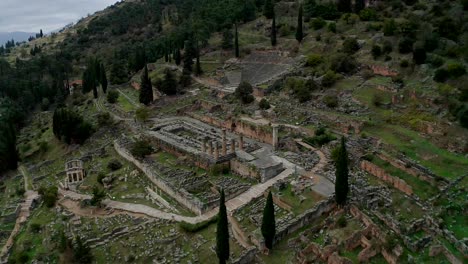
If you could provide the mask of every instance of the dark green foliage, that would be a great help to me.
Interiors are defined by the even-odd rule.
[[[336,75],[334,71],[327,71],[327,72],[323,77],[321,83],[322,86],[325,87],[331,87],[336,81]]]
[[[347,38],[343,43],[343,51],[348,54],[353,54],[360,49],[359,45],[356,39],[354,38]]]
[[[199,76],[202,75],[203,71],[201,67],[200,58],[199,50],[198,45],[197,43],[196,57],[195,70],[195,75]]]
[[[1,120],[2,116],[0,116],[0,173],[10,170],[16,169],[19,158],[18,152],[16,146],[17,139],[16,130],[14,126],[10,123],[5,120]]]
[[[379,93],[375,93],[377,94],[374,94],[372,98],[372,102],[374,106],[379,107],[383,104],[383,98],[381,94]]]
[[[228,28],[223,31],[222,44],[222,48],[225,49],[229,49],[233,48],[233,38],[232,29]]]
[[[276,24],[276,19],[274,14],[272,21],[270,37],[271,43],[272,46],[276,46],[277,42]]]
[[[100,81],[102,77],[101,72],[101,64],[97,58],[90,58],[87,63],[87,65],[86,69],[83,74],[82,79],[83,80],[82,91],[85,94],[91,91],[93,91],[94,98],[97,98],[98,95],[97,90],[97,86],[101,83]],[[106,87],[107,85],[107,79],[106,81]]]
[[[150,155],[153,151],[153,149],[149,141],[144,140],[140,140],[138,141],[137,141],[132,145],[131,152],[132,155],[138,158],[143,158],[148,155]]]
[[[239,44],[238,35],[238,31],[237,24],[235,24],[235,44],[234,42],[235,50],[235,56],[236,58],[240,57]]]
[[[240,99],[243,103],[247,104],[253,102],[254,98],[252,94],[253,93],[253,89],[250,83],[243,81],[242,81],[236,89],[235,94],[236,97]]]
[[[329,23],[328,26],[328,30],[331,32],[336,33],[337,29],[336,27],[336,23],[332,22],[333,23]]]
[[[466,70],[463,64],[456,62],[454,63],[449,63],[447,66],[447,71],[451,78],[457,78],[465,74],[466,72]]]
[[[361,10],[363,10],[365,7],[365,0],[355,0],[354,11],[355,13],[359,14]]]
[[[320,127],[315,131],[315,135],[312,137],[304,138],[304,141],[309,144],[316,147],[320,147],[336,139],[337,138],[327,131],[325,127]]]
[[[122,166],[122,165],[118,160],[114,159],[110,161],[109,162],[107,166],[107,168],[111,170],[111,171],[115,171],[121,168]]]
[[[107,91],[108,84],[106,72],[105,68],[103,64],[101,64],[100,67],[100,81],[102,88],[103,92],[106,93]]]
[[[174,53],[174,57],[175,63],[178,67],[179,66],[181,62],[181,58],[180,49],[176,49]]]
[[[350,13],[352,11],[351,8],[351,0],[338,0],[337,7],[338,11],[341,12],[346,13]]]
[[[463,7],[464,11],[468,11],[468,0],[461,0],[461,3]]]
[[[255,19],[256,17],[256,8],[255,4],[253,0],[247,0],[243,2],[242,10],[238,16],[239,17],[243,20],[244,23],[246,23]]]
[[[274,5],[272,1],[273,0],[265,0],[263,11],[263,15],[268,19],[272,19],[274,15]]]
[[[385,36],[393,36],[397,30],[397,25],[394,19],[389,19],[384,22],[383,31]]]
[[[319,18],[312,19],[310,23],[311,27],[316,30],[323,28],[327,23],[326,22],[323,18],[319,17]],[[336,25],[337,24],[333,23],[335,26],[335,32],[336,30]]]
[[[444,37],[452,40],[457,41],[458,37],[460,34],[460,27],[452,18],[446,17],[444,17],[436,23],[437,29],[438,34],[442,37]]]
[[[330,69],[333,71],[343,73],[350,73],[354,72],[357,68],[358,64],[354,56],[350,56],[346,54],[342,53],[340,53],[333,55],[330,59]]]
[[[342,228],[346,227],[347,223],[346,217],[343,215],[341,215],[337,220],[337,225]]]
[[[99,172],[97,176],[97,182],[102,185],[103,184],[103,180],[106,176],[106,174],[102,172]]]
[[[97,115],[97,120],[100,127],[106,126],[112,124],[113,120],[109,112],[99,112]]]
[[[459,121],[461,126],[465,128],[468,128],[468,106],[464,106],[458,113],[458,115]]]
[[[341,139],[341,143],[336,153],[336,157],[334,161],[335,163],[336,170],[335,174],[336,178],[335,183],[335,197],[337,204],[341,205],[345,205],[347,200],[348,190],[349,192],[348,179],[348,154],[346,149],[345,140],[343,136]]]
[[[393,48],[393,46],[391,42],[389,41],[384,41],[383,48],[383,52],[384,54],[388,54],[388,53],[392,52]]]
[[[147,60],[145,49],[145,48],[141,46],[137,46],[129,59],[128,66],[129,64],[129,69],[133,72],[137,72],[143,68],[146,64]]]
[[[128,81],[128,72],[126,67],[126,63],[123,62],[125,61],[120,60],[116,60],[114,61],[113,61],[110,73],[110,82],[113,84],[122,84]]]
[[[362,21],[376,21],[378,19],[377,12],[373,9],[369,8],[365,8],[359,12],[359,16]]]
[[[200,231],[206,228],[212,224],[217,222],[218,220],[218,216],[215,216],[210,219],[203,221],[199,222],[195,224],[190,223],[183,221],[179,223],[180,228],[186,232],[191,233],[195,233]]]
[[[422,64],[426,62],[426,52],[424,48],[422,47],[416,47],[413,51],[413,60],[415,64]]]
[[[58,189],[56,186],[52,186],[48,187],[41,186],[38,191],[39,194],[41,195],[45,205],[49,208],[54,207],[58,197]]]
[[[90,203],[92,206],[100,206],[102,201],[105,197],[106,195],[105,191],[98,186],[99,185],[94,185],[92,191],[93,195],[91,200]]]
[[[433,79],[437,82],[445,82],[449,77],[449,72],[444,68],[440,68],[436,70]]]
[[[73,250],[73,252],[74,260],[79,263],[84,264],[92,263],[93,259],[92,253],[90,248],[82,242],[81,236],[77,236],[76,239],[76,245]]]
[[[143,73],[141,77],[140,91],[139,96],[139,102],[143,104],[148,105],[153,101],[153,93],[151,81],[148,75],[148,69],[146,65],[145,65]]]
[[[317,54],[312,54],[307,57],[306,66],[313,67],[314,67],[321,64],[323,61],[323,59],[321,55]]]
[[[111,92],[110,90],[108,94],[107,92],[107,101],[112,104],[117,102],[119,96],[119,92],[115,90],[111,90]]]
[[[334,108],[338,106],[338,97],[334,95],[326,95],[325,97],[324,95],[323,101],[327,107]]]
[[[193,60],[196,56],[196,52],[192,38],[189,38],[189,39],[185,41],[184,48],[185,53],[184,54],[184,64],[183,66],[185,71],[189,73],[191,73],[192,72]]]
[[[401,59],[400,66],[400,67],[405,68],[409,66],[409,64],[408,60],[404,59],[402,61]]]
[[[229,234],[228,225],[227,212],[225,204],[225,194],[223,189],[221,189],[221,193],[220,200],[219,210],[217,222],[216,243],[216,251],[220,264],[225,264],[229,257],[230,253],[229,244]]]
[[[307,21],[314,15],[317,4],[315,0],[305,0],[304,3],[304,16],[306,21]]]
[[[268,249],[272,249],[273,245],[274,238],[276,234],[276,229],[275,216],[273,200],[271,191],[270,191],[266,200],[265,209],[264,207],[261,229],[261,231],[265,241],[265,245]]]
[[[170,69],[166,69],[164,74],[165,74],[160,86],[158,88],[161,92],[167,95],[175,95],[177,92],[177,82],[174,76],[174,75]]]
[[[70,144],[74,143],[81,144],[95,131],[89,122],[84,121],[82,117],[77,113],[70,109],[66,108],[58,108],[54,111],[53,120],[53,133],[59,140],[63,140],[65,143]]]
[[[268,101],[264,98],[262,98],[262,99],[259,103],[259,108],[265,110],[270,108],[270,105]]]
[[[413,48],[413,46],[414,40],[409,38],[404,38],[399,42],[398,46],[399,48],[399,52],[402,54],[406,54],[412,52]]]
[[[296,32],[295,36],[297,41],[300,42],[301,42],[304,36],[303,33],[303,7],[301,3],[299,6],[299,8],[297,22]]]
[[[372,48],[371,52],[374,59],[376,59],[382,54],[382,50],[380,46],[378,45],[373,45]]]

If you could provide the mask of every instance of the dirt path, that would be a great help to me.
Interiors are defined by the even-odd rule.
[[[138,218],[149,218],[146,215],[117,210],[110,210],[106,208],[99,208],[81,207],[80,202],[65,198],[63,198],[58,201],[58,204],[68,211],[76,215],[86,217],[93,217],[104,218],[111,217],[124,214],[131,215]]]
[[[22,173],[24,179],[25,189],[26,191],[24,195],[25,199],[20,205],[21,206],[19,215],[18,216],[14,228],[11,233],[6,243],[3,247],[0,253],[0,263],[6,263],[8,257],[8,253],[10,249],[13,245],[15,237],[19,232],[23,223],[27,221],[27,219],[30,215],[30,209],[33,203],[39,196],[36,191],[31,190],[30,179],[29,174],[27,170],[24,166],[20,166],[18,170]]]

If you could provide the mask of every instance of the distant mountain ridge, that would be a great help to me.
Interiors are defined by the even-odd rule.
[[[30,36],[35,36],[36,34],[36,32],[33,33],[29,32],[21,32],[17,31],[15,32],[0,32],[0,46],[5,44],[8,40],[14,39],[15,42],[27,41]]]

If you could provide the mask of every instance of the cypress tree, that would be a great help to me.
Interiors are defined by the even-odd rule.
[[[105,69],[103,64],[101,64],[100,67],[100,72],[101,76],[100,77],[100,81],[102,88],[103,92],[106,93],[108,85],[108,83]]]
[[[235,56],[237,59],[240,55],[239,49],[238,34],[237,24],[235,24]]]
[[[174,57],[176,65],[179,66],[181,62],[181,58],[180,49],[177,48],[175,51]]]
[[[264,9],[263,11],[263,15],[268,19],[272,19],[274,14],[274,6],[272,2],[272,0],[265,0]]]
[[[365,8],[365,1],[363,0],[355,0],[355,13],[359,14],[359,12]]]
[[[17,139],[16,130],[14,126],[6,121],[0,121],[0,172],[4,172],[4,171],[16,169],[19,158],[18,153],[16,146]]]
[[[203,72],[201,68],[200,59],[199,49],[198,42],[197,43],[196,56],[195,73],[198,76],[202,74]]]
[[[224,264],[229,258],[229,236],[228,225],[227,212],[225,204],[225,196],[224,191],[222,188],[221,193],[219,211],[217,224],[216,245],[216,251],[220,264]]]
[[[295,36],[298,42],[301,42],[303,38],[303,26],[302,22],[303,18],[303,8],[302,4],[300,4],[299,9],[297,25],[296,34]]]
[[[139,102],[148,105],[153,101],[153,94],[151,81],[148,75],[148,70],[147,65],[145,65],[143,75],[142,73],[141,80],[140,91],[139,98]]]
[[[194,50],[192,39],[189,38],[189,39],[185,41],[185,45],[184,64],[184,69],[187,73],[191,73],[192,72],[193,60],[194,56],[195,58],[195,48]]]
[[[271,28],[271,45],[274,46],[277,44],[276,28],[275,15],[275,13],[273,16]]]
[[[342,205],[346,204],[347,196],[349,190],[348,183],[348,156],[346,148],[344,136],[341,139],[341,144],[338,148],[336,153],[335,162],[336,170],[335,174],[336,178],[335,183],[335,196],[337,204]]]
[[[40,29],[40,33],[39,34],[41,38],[43,37],[43,33],[42,29]]]
[[[263,217],[262,222],[261,231],[265,241],[265,245],[268,249],[272,249],[273,243],[274,238],[276,233],[275,216],[273,200],[271,190],[268,195],[263,213]]]

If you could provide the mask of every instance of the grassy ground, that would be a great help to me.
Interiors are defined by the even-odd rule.
[[[312,190],[306,190],[299,195],[305,198],[301,203],[300,197],[293,192],[290,184],[286,189],[277,194],[280,195],[280,199],[292,207],[292,211],[296,216],[302,213],[306,210],[311,208],[324,198]]]

